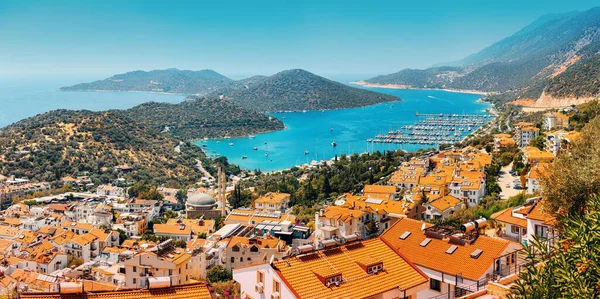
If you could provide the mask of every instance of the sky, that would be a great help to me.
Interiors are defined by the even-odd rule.
[[[599,2],[593,1],[528,1],[485,1],[477,0],[439,1],[415,0],[375,1],[328,0],[312,1],[247,1],[178,1],[48,0],[44,1],[0,0],[0,77],[82,76],[102,78],[127,71],[161,69],[174,67],[182,69],[211,69],[235,79],[257,74],[270,75],[285,69],[300,68],[328,77],[356,79],[395,72],[405,68],[425,68],[436,63],[460,59],[512,34],[544,14],[587,10]]]

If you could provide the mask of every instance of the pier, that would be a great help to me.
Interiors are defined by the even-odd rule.
[[[483,125],[493,118],[493,115],[481,114],[419,114],[417,111],[416,116],[428,117],[418,121],[411,125],[406,125],[397,130],[391,130],[386,134],[378,134],[375,138],[366,140],[371,143],[415,144],[438,145],[451,144],[459,142],[470,133]]]

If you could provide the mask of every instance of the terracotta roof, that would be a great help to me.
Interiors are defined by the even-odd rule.
[[[342,206],[348,208],[353,207],[356,209],[364,209],[368,207],[374,211],[378,209],[380,213],[388,213],[400,215],[406,215],[413,205],[412,203],[404,201],[399,201],[383,199],[379,199],[371,200],[367,201],[368,198],[361,196],[346,194],[345,197],[346,203]]]
[[[384,232],[381,238],[395,250],[406,257],[410,261],[417,265],[452,275],[459,274],[466,278],[473,280],[478,280],[483,276],[494,262],[494,258],[499,257],[509,245],[509,241],[484,236],[480,236],[472,245],[457,245],[458,248],[451,254],[447,254],[446,252],[452,244],[445,240],[430,238],[431,241],[425,246],[419,245],[427,238],[421,229],[424,224],[428,228],[433,225],[427,223],[407,218],[402,218]],[[483,250],[483,253],[476,259],[470,257],[471,253],[477,249]],[[412,233],[405,240],[398,238],[406,232]]]
[[[294,215],[288,214],[282,214],[278,215],[276,214],[270,215],[263,213],[253,211],[255,210],[239,209],[235,209],[228,214],[224,222],[227,224],[236,223],[246,223],[254,221],[254,223],[259,223],[263,221],[275,221],[279,222],[284,221],[289,221],[293,223],[295,222],[296,218]]]
[[[378,185],[365,185],[363,189],[363,193],[367,196],[376,198],[389,199],[392,194],[396,193],[396,187],[394,186]]]
[[[442,197],[432,200],[434,201],[432,201],[428,203],[439,211],[444,211],[450,208],[456,207],[459,203],[463,202],[461,200],[451,195],[447,195]]]
[[[290,194],[286,193],[272,192],[270,192],[262,196],[254,201],[257,203],[281,204],[282,201],[290,197]]]
[[[212,296],[208,288],[206,283],[194,283],[196,284],[179,285],[166,288],[152,289],[143,289],[127,290],[88,292],[84,294],[76,294],[62,295],[58,293],[26,293],[20,294],[20,298],[24,299],[28,298],[35,299],[62,299],[66,298],[75,299],[137,299],[166,299],[185,298],[208,299],[212,299]]]
[[[52,210],[61,211],[65,211],[69,210],[67,204],[58,204],[54,203],[46,206],[47,209]]]
[[[4,236],[12,238],[16,236],[18,234],[20,229],[15,227],[11,227],[4,225],[0,225],[0,236]]]
[[[74,242],[79,245],[82,246],[86,245],[93,242],[93,241],[97,240],[97,237],[89,233],[87,233],[85,234],[77,235],[72,239],[70,241]]]
[[[347,207],[343,206],[329,206],[324,210],[323,216],[328,219],[333,219],[340,220],[344,222],[347,222],[353,219],[357,219],[365,215],[365,211],[357,209],[351,209]]]
[[[18,226],[21,225],[20,219],[19,218],[15,218],[7,217],[9,218],[5,218],[3,222],[10,225],[14,226]]]
[[[491,219],[492,219],[499,222],[506,223],[519,226],[525,228],[527,227],[527,221],[526,219],[513,216],[513,212],[514,208],[509,208],[495,213],[491,215]]]
[[[155,224],[153,228],[155,234],[159,234],[180,235],[191,235],[191,228],[189,225],[169,224]],[[183,225],[183,230],[182,228]]]
[[[61,227],[67,228],[71,229],[72,228],[80,229],[88,231],[92,229],[93,228],[93,224],[80,222],[75,222],[75,223],[66,221],[62,225],[61,223]]]
[[[260,238],[256,239],[254,243],[250,245],[250,239],[246,237],[237,236],[229,237],[229,242],[226,248],[230,248],[236,245],[243,247],[250,247],[254,245],[260,248],[275,248],[285,246],[285,241],[275,238],[268,239]]]
[[[214,220],[210,219],[205,220],[189,219],[177,219],[173,218],[168,220],[167,225],[171,225],[179,223],[183,223],[187,226],[189,226],[193,233],[196,234],[207,233],[210,231],[214,230]]]
[[[390,290],[398,288],[404,290],[419,286],[427,282],[429,278],[413,265],[388,247],[381,239],[377,238],[340,246],[340,247],[325,251],[320,251],[309,255],[299,256],[276,262],[273,266],[286,285],[300,298],[364,298],[377,295]],[[371,262],[375,260],[382,262],[384,270],[376,274],[368,274],[359,263],[363,261]],[[341,274],[343,282],[338,286],[327,287],[318,276],[330,276],[334,274]]]

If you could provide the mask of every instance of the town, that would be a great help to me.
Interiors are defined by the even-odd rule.
[[[554,217],[543,212],[544,199],[540,195],[540,179],[556,156],[566,153],[581,133],[569,130],[569,117],[561,112],[547,112],[541,124],[521,122],[515,124],[513,132],[493,134],[493,141],[483,147],[469,146],[424,152],[401,163],[390,175],[373,184],[363,186],[362,192],[340,194],[317,210],[307,221],[293,214],[289,192],[258,193],[248,206],[232,208],[228,201],[244,178],[227,174],[220,167],[217,177],[204,177],[194,188],[180,189],[161,186],[142,186],[121,178],[110,184],[95,186],[85,172],[62,178],[59,185],[6,175],[0,177],[0,196],[4,209],[0,218],[0,245],[3,250],[1,294],[20,294],[20,298],[45,298],[86,292],[88,296],[150,296],[154,290],[167,290],[197,298],[305,298],[505,298],[526,262],[523,246],[541,237],[551,242],[557,238]],[[495,197],[513,203],[500,210],[488,211],[489,217],[456,217],[457,213],[482,206],[496,185]],[[495,173],[489,173],[493,162],[508,154],[512,158]],[[124,164],[119,170],[124,173],[136,171]]]

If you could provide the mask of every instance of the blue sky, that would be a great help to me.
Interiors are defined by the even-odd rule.
[[[235,78],[257,74],[269,75],[284,69],[301,68],[330,77],[361,77],[394,72],[406,67],[423,68],[439,62],[457,60],[517,31],[543,14],[590,9],[597,1],[469,1],[364,1],[174,1],[111,1],[80,1],[58,0],[46,1],[0,0],[0,76],[81,76],[102,78],[116,73],[140,69],[146,70],[173,67],[184,69],[212,69]]]

